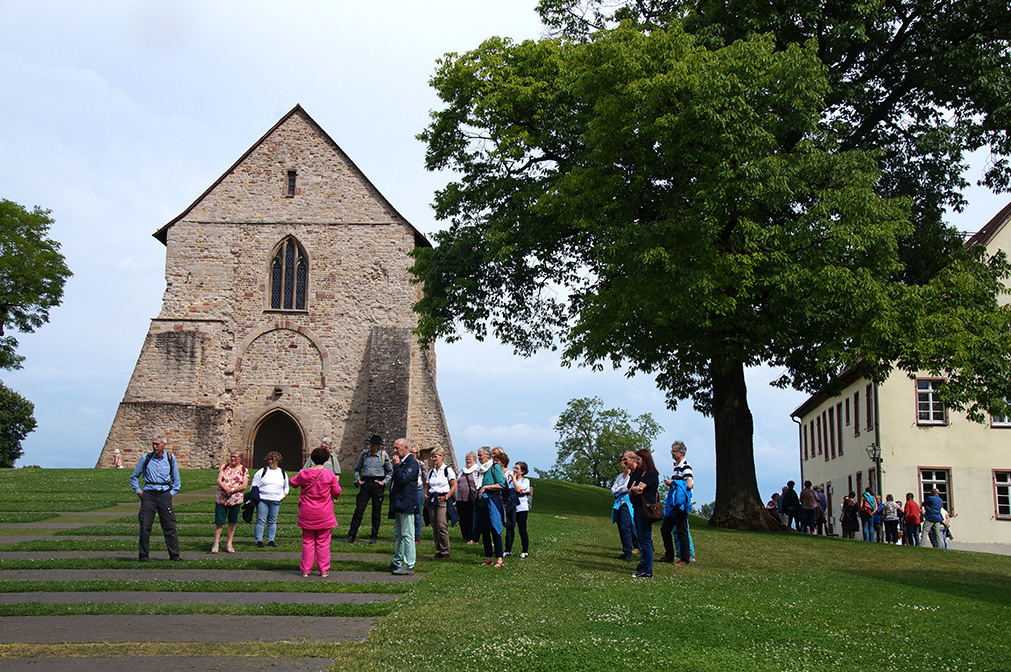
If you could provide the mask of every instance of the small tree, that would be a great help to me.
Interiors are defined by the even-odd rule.
[[[34,405],[19,394],[0,383],[0,468],[12,468],[15,462],[22,454],[21,441],[36,428],[36,422],[33,415]]]
[[[571,399],[554,426],[561,438],[556,442],[557,451],[556,464],[547,471],[535,469],[539,477],[559,479],[575,483],[608,487],[623,453],[644,448],[652,450],[650,446],[663,429],[648,412],[633,419],[624,409],[604,409],[600,397]]]
[[[15,353],[19,342],[6,331],[11,328],[22,333],[31,333],[49,320],[49,310],[60,304],[66,279],[72,275],[59,249],[59,243],[47,237],[52,220],[50,212],[37,206],[31,211],[12,201],[0,198],[0,369],[19,369],[24,358]]]

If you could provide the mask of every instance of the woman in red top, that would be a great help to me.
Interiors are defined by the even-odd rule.
[[[915,497],[913,493],[907,493],[905,505],[903,511],[903,541],[905,545],[920,546],[920,535],[921,513],[919,505],[915,502]]]

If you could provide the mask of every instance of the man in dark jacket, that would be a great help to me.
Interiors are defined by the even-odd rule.
[[[802,531],[802,510],[800,500],[798,494],[795,489],[795,482],[791,480],[787,484],[787,491],[781,496],[782,507],[782,511],[789,516],[790,522],[797,531]]]
[[[415,516],[418,512],[418,481],[420,465],[415,457],[410,452],[409,445],[406,439],[402,438],[394,442],[393,473],[390,500],[390,515],[394,520],[395,553],[390,568],[394,575],[413,575],[416,558],[416,550],[414,541],[415,523]]]

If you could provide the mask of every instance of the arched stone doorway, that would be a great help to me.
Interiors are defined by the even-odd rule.
[[[282,411],[274,411],[263,417],[256,429],[252,444],[252,469],[258,469],[265,465],[264,458],[269,451],[277,451],[282,455],[281,468],[288,472],[297,472],[303,465],[303,435],[298,423],[288,414]]]

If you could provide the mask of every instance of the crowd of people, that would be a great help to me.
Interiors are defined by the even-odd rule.
[[[864,541],[915,546],[921,546],[921,537],[927,539],[934,548],[947,548],[952,535],[950,529],[950,516],[936,487],[922,502],[916,503],[914,493],[906,493],[904,505],[896,502],[892,494],[887,494],[884,500],[873,492],[870,486],[859,496],[852,490],[845,496],[840,507],[839,518],[842,538],[855,539],[859,530]],[[828,502],[821,486],[812,486],[811,481],[805,481],[803,489],[797,494],[794,481],[789,481],[780,493],[773,493],[766,507],[767,511],[783,524],[804,533],[824,535],[827,529]]]
[[[529,557],[528,517],[533,495],[526,462],[519,461],[510,469],[508,456],[502,448],[483,447],[468,454],[459,476],[445,461],[445,450],[437,447],[430,451],[431,467],[423,467],[416,448],[402,438],[394,441],[392,456],[382,449],[383,439],[374,434],[355,462],[352,478],[357,492],[346,541],[354,544],[368,506],[372,504],[369,543],[377,543],[386,488],[389,484],[388,518],[393,519],[394,555],[387,569],[397,575],[412,575],[425,519],[432,526],[436,561],[450,558],[449,526],[458,525],[466,544],[484,543],[485,559],[481,564],[499,568],[512,553],[517,529],[521,544],[520,558]],[[267,452],[264,465],[251,476],[237,451],[218,470],[214,520],[215,530],[210,553],[219,554],[222,534],[227,524],[226,553],[235,553],[234,536],[241,510],[245,522],[254,522],[254,545],[276,547],[277,515],[292,486],[300,489],[297,522],[302,532],[301,574],[307,578],[314,566],[322,577],[329,575],[331,535],[337,524],[333,506],[342,493],[339,478],[341,470],[330,439],[325,437],[296,474],[289,476],[280,466],[283,457],[276,451]],[[160,434],[153,439],[153,451],[139,461],[129,481],[141,501],[140,562],[149,560],[149,536],[157,513],[172,560],[181,560],[172,501],[180,486],[178,465],[165,448],[167,440]]]

